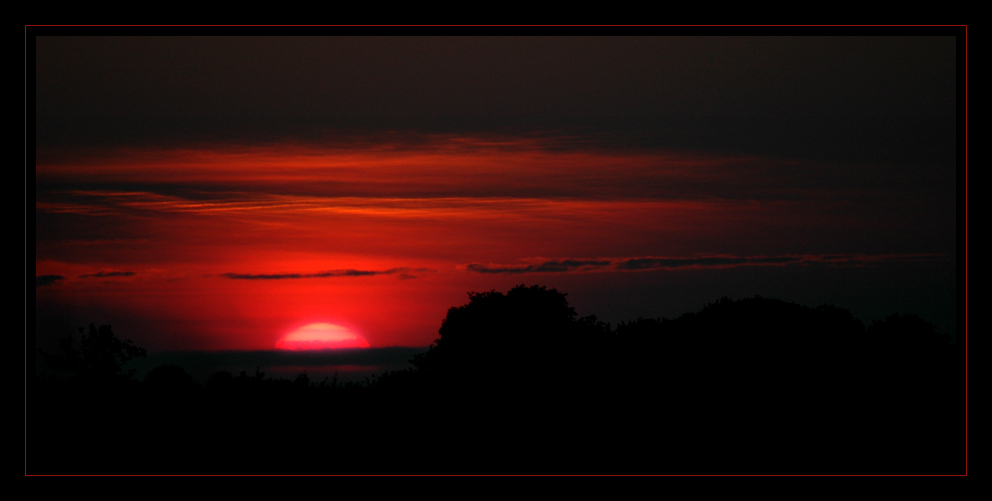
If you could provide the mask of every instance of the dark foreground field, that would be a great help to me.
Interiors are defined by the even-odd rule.
[[[450,310],[432,349],[414,359],[414,369],[386,374],[364,385],[265,378],[264,374],[216,374],[204,385],[196,383],[178,366],[160,366],[141,383],[128,377],[120,357],[100,358],[100,349],[126,356],[129,349],[109,332],[92,330],[79,351],[47,356],[71,369],[71,379],[30,378],[27,396],[26,471],[34,474],[965,474],[965,350],[918,317],[895,315],[866,327],[843,309],[826,306],[811,308],[769,299],[723,300],[673,320],[640,320],[611,327],[590,317],[578,319],[562,293],[538,287],[520,287],[505,293],[473,294],[468,304]]]

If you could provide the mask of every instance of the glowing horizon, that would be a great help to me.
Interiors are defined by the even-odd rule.
[[[537,283],[574,293],[662,287],[688,273],[740,275],[748,268],[783,277],[825,268],[890,266],[894,263],[947,261],[947,249],[909,245],[918,235],[944,232],[931,201],[902,194],[880,196],[882,186],[845,185],[832,176],[843,168],[832,164],[684,151],[610,150],[553,138],[460,135],[427,136],[396,142],[393,135],[379,133],[350,144],[274,143],[247,147],[220,143],[178,148],[112,148],[38,162],[38,231],[36,267],[38,303],[66,308],[82,322],[112,323],[149,349],[267,349],[281,342],[285,327],[306,319],[335,318],[358,330],[369,346],[428,346],[448,308],[464,303],[466,293]],[[680,313],[714,299],[700,289],[693,301],[682,295],[665,310]],[[648,314],[620,305],[612,321]],[[590,304],[582,314],[612,315]],[[790,181],[798,168],[808,173],[801,183]],[[779,294],[758,286],[742,289],[768,295]],[[915,212],[917,219],[888,216]]]

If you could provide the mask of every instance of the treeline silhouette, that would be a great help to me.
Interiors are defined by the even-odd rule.
[[[758,297],[734,301],[726,298],[675,319],[639,319],[612,327],[591,316],[579,318],[562,292],[523,284],[506,292],[471,293],[467,304],[449,309],[434,344],[406,370],[387,373],[361,383],[311,380],[304,372],[293,380],[266,378],[260,367],[253,374],[217,372],[201,385],[175,364],[156,367],[140,383],[125,369],[127,361],[145,353],[128,341],[118,340],[109,327],[90,326],[77,351],[68,337],[57,354],[39,353],[47,365],[73,377],[64,379],[31,376],[27,393],[27,473],[244,474],[466,473],[471,474],[963,474],[965,455],[965,369],[963,348],[917,316],[896,314],[867,326],[843,309],[830,306],[810,307]]]

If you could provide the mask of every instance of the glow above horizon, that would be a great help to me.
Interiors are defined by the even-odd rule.
[[[925,219],[932,202],[887,194],[884,198],[860,185],[844,191],[833,176],[837,166],[687,152],[613,151],[533,139],[444,136],[392,145],[389,137],[372,138],[358,146],[279,144],[245,147],[218,145],[197,149],[131,148],[38,163],[37,301],[72,310],[81,323],[108,323],[147,349],[222,350],[269,349],[283,339],[286,327],[307,319],[334,318],[361,331],[357,341],[331,329],[332,340],[294,340],[300,343],[366,343],[376,347],[429,345],[448,308],[465,303],[467,293],[537,283],[569,292],[646,287],[677,277],[665,273],[752,267],[828,266],[908,259],[898,244],[939,228]],[[799,167],[811,173],[801,184],[789,181]],[[919,213],[925,217],[888,219],[888,215]],[[829,179],[821,188],[807,179]],[[582,314],[604,314],[600,309],[585,309]],[[917,249],[914,260],[931,251]],[[701,292],[699,302],[715,299]]]

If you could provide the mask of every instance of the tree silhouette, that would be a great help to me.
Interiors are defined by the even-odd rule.
[[[911,314],[901,315],[897,313],[889,316],[884,321],[874,321],[867,331],[867,336],[870,342],[901,353],[926,353],[945,348],[950,342],[950,336],[938,334],[934,325],[919,317]]]
[[[118,380],[128,380],[135,374],[134,368],[124,372],[124,367],[130,360],[147,355],[145,349],[135,346],[131,340],[121,340],[114,335],[110,325],[103,325],[98,328],[90,323],[88,336],[81,327],[80,350],[75,349],[72,334],[60,340],[60,354],[52,355],[38,350],[47,363],[57,370],[68,372],[93,383],[107,383]]]
[[[831,306],[809,307],[769,298],[723,299],[673,319],[640,319],[619,324],[615,330],[591,317],[579,318],[563,293],[545,287],[520,285],[505,292],[469,293],[468,303],[449,309],[432,346],[412,361],[415,368],[370,378],[364,383],[314,383],[305,371],[294,379],[267,379],[263,371],[215,372],[203,388],[178,366],[164,365],[150,371],[143,384],[107,387],[100,382],[130,380],[125,364],[145,351],[115,337],[108,326],[90,328],[76,347],[71,336],[63,340],[61,353],[45,359],[78,377],[70,382],[46,379],[30,410],[30,460],[44,471],[111,473],[709,473],[953,473],[962,471],[965,403],[963,353],[929,323],[913,315],[894,315],[866,327],[846,310]],[[150,454],[124,454],[107,445],[137,438]],[[320,416],[321,423],[295,435],[294,416]],[[296,462],[263,462],[258,457],[300,457]],[[73,415],[73,432],[66,433],[64,416]]]
[[[539,378],[558,364],[573,347],[581,344],[583,339],[598,329],[609,328],[591,318],[578,319],[575,310],[568,305],[566,294],[541,286],[518,285],[505,294],[494,291],[469,294],[469,304],[449,309],[439,331],[440,336],[424,355],[416,357],[412,362],[420,373],[442,378],[451,383],[493,386],[510,386]]]

